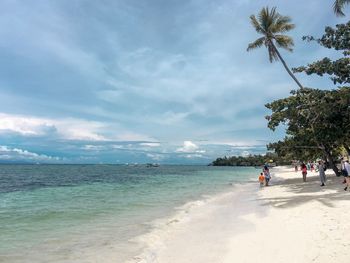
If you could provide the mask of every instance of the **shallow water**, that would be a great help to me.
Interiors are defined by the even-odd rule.
[[[175,208],[190,202],[228,190],[231,184],[248,181],[256,178],[258,171],[253,168],[196,166],[162,166],[158,167],[105,165],[0,165],[0,262],[97,262],[124,262],[142,249],[142,244],[135,241],[137,237],[156,227],[153,223],[156,219],[170,216],[175,212]]]

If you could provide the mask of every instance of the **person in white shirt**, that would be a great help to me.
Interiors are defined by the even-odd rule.
[[[347,173],[348,174],[344,174],[344,176],[346,180],[346,187],[344,189],[346,192],[349,188],[350,191],[350,165],[348,160],[347,159],[344,163],[344,169]]]

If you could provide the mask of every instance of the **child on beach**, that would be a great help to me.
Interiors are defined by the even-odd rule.
[[[262,172],[261,174],[260,172],[259,180],[260,184],[260,188],[261,187],[264,185],[265,177]]]

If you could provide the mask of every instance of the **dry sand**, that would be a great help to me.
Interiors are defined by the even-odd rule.
[[[222,262],[233,263],[250,262],[285,263],[320,262],[335,263],[350,262],[350,192],[343,191],[342,178],[328,175],[326,186],[321,188],[318,177],[316,173],[309,173],[307,182],[303,184],[300,172],[296,173],[292,168],[273,168],[271,186],[259,189],[258,182],[234,187],[232,193],[225,194],[212,199],[203,204],[190,209],[186,215],[179,220],[172,221],[170,227],[160,233],[155,233],[148,249],[135,261],[140,262],[179,263],[211,263]]]
[[[327,176],[328,180],[325,187],[320,187],[319,178],[315,172],[306,183],[302,182],[300,172],[296,173],[285,168],[277,168],[273,171],[275,175],[275,182],[273,186],[264,189],[259,194],[258,200],[267,210],[266,216],[260,216],[254,213],[245,216],[244,218],[254,224],[254,229],[234,236],[230,241],[231,250],[226,259],[233,259],[237,262],[335,262],[350,262],[350,192],[345,192],[341,183],[343,179],[332,175]],[[222,262],[231,262],[226,260]]]

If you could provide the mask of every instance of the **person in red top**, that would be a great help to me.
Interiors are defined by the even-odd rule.
[[[303,182],[306,182],[307,170],[307,168],[305,164],[303,162],[301,165],[301,169],[303,178]]]

